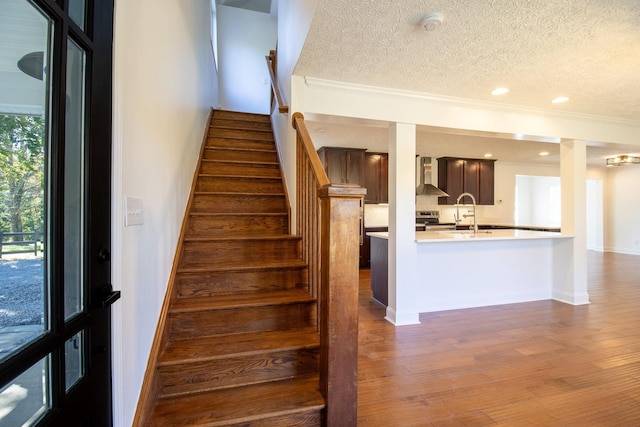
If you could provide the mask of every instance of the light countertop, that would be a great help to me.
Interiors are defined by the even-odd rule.
[[[459,242],[505,240],[547,239],[574,237],[556,232],[537,231],[531,230],[503,229],[495,229],[493,230],[480,230],[477,235],[466,230],[419,231],[415,233],[417,243]],[[370,232],[366,234],[371,237],[375,237],[383,239],[388,239],[389,232]]]

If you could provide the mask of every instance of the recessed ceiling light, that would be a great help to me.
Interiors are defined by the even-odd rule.
[[[560,97],[554,98],[551,102],[555,104],[567,102],[570,99],[567,97],[562,96]]]
[[[485,159],[486,158],[489,158],[493,156],[493,154],[489,153],[488,153],[484,154]]]
[[[550,154],[549,152],[545,151],[541,152],[538,154],[541,156],[546,156]]]
[[[504,87],[501,87],[497,88],[492,91],[491,92],[492,95],[501,95],[505,94],[509,92],[509,89]]]

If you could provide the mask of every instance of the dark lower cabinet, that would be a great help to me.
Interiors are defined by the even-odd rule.
[[[363,242],[360,247],[359,268],[364,269],[370,268],[371,264],[371,238],[366,234],[369,232],[388,232],[388,227],[371,227],[364,230]]]
[[[374,300],[385,306],[388,306],[388,239],[373,237],[371,241],[371,287]]]

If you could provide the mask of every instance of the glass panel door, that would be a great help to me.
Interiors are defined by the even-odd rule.
[[[110,303],[120,294],[111,292],[109,255],[110,245],[111,55],[113,0],[0,0],[0,426],[63,425],[111,425]]]
[[[45,195],[44,191],[48,118],[48,97],[50,80],[46,70],[50,55],[52,23],[43,13],[25,1],[0,0],[0,27],[2,31],[0,39],[0,271],[0,362],[27,345],[44,333],[49,325],[46,282],[45,277],[47,234],[44,226],[45,208]]]

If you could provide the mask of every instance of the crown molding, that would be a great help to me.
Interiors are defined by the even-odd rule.
[[[430,102],[443,103],[452,106],[506,113],[510,112],[527,115],[595,122],[612,125],[634,127],[640,131],[640,121],[580,113],[551,110],[542,108],[530,107],[514,104],[509,104],[465,98],[383,87],[364,85],[303,76],[307,88],[321,88],[375,94],[396,98],[415,99]]]

